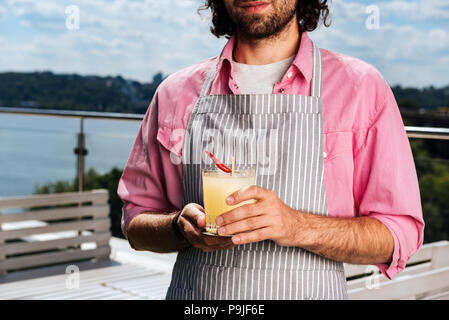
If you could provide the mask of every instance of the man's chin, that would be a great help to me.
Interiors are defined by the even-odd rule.
[[[253,40],[257,40],[266,39],[271,37],[275,34],[267,33],[254,33],[242,31],[241,32],[240,34],[247,39]]]
[[[238,27],[238,29],[241,33],[247,37],[255,38],[260,39],[258,38],[263,38],[271,35],[273,30],[269,30],[266,25],[270,23],[271,22],[264,21],[261,19],[251,19],[251,21],[246,21]]]
[[[252,39],[257,40],[270,38],[275,36],[280,33],[281,30],[274,30],[263,28],[254,28],[254,26],[250,28],[238,28],[239,31],[241,35],[248,39]]]
[[[252,39],[256,40],[275,37],[285,29],[290,23],[294,19],[296,20],[293,10],[293,14],[290,14],[290,19],[285,19],[285,21],[281,21],[280,17],[274,12],[268,12],[253,14],[239,13],[241,14],[236,15],[236,19],[234,20],[241,35],[248,39]]]

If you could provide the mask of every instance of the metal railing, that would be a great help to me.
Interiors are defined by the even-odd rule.
[[[405,126],[405,129],[409,138],[435,139],[442,140],[449,140],[449,128],[445,128],[425,127],[421,127]]]
[[[78,191],[83,191],[84,177],[84,161],[88,151],[85,147],[84,119],[122,120],[125,121],[142,121],[144,114],[115,113],[105,112],[80,111],[68,110],[39,109],[29,108],[16,108],[0,107],[0,114],[28,115],[35,116],[61,117],[78,118],[80,121],[80,130],[78,134],[77,145],[73,152],[77,155],[77,167]],[[405,126],[405,129],[409,138],[430,139],[449,140],[449,128],[419,127]]]
[[[38,116],[59,117],[78,118],[80,121],[80,128],[77,137],[77,145],[74,151],[77,157],[77,169],[78,191],[83,191],[84,181],[85,161],[85,157],[89,153],[85,146],[84,119],[120,120],[127,121],[142,121],[144,114],[113,113],[87,111],[65,110],[42,109],[20,108],[14,108],[0,107],[0,113],[6,114]]]

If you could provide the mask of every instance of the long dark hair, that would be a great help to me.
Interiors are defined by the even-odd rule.
[[[329,13],[329,9],[327,4],[327,0],[298,0],[297,9],[297,15],[299,30],[301,33],[305,31],[312,31],[316,29],[321,18],[323,20],[323,24],[328,27],[331,23],[328,23]],[[223,0],[205,0],[205,4],[199,7],[198,12],[199,14],[203,10],[210,9],[212,14],[212,22],[213,26],[210,29],[212,34],[213,34],[218,38],[222,36],[229,38],[235,31],[235,24],[229,16]]]

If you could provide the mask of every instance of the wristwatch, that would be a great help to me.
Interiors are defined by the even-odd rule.
[[[182,212],[182,210],[179,210],[176,215],[172,221],[173,231],[174,229],[175,235],[176,233],[179,237],[188,241],[184,235],[181,232],[178,224],[179,218]]]

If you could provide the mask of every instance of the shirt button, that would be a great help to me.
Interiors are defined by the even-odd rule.
[[[290,71],[289,73],[288,71],[287,77],[289,80],[292,76],[294,74]]]
[[[281,88],[277,91],[280,93],[284,93],[285,90],[282,88]]]
[[[327,153],[325,152],[323,152],[323,158],[326,158],[327,157]]]

